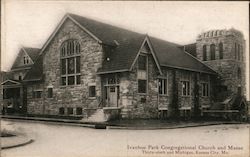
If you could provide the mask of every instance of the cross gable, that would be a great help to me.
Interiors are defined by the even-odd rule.
[[[13,64],[12,69],[20,67],[24,67],[29,66],[34,64],[33,60],[31,58],[25,50],[24,48],[21,48],[18,54],[18,55],[15,60]]]
[[[135,64],[140,54],[143,53],[152,54],[154,60],[160,73],[161,76],[163,74],[161,70],[159,62],[153,49],[153,47],[150,41],[148,36],[147,35],[142,43],[140,48],[137,54],[135,59],[134,60],[132,65],[131,66],[130,71],[131,71]]]
[[[9,85],[7,86],[12,85],[21,85],[21,83],[17,81],[12,80],[8,79],[10,80],[7,80],[1,83],[1,85],[6,86],[4,85]]]

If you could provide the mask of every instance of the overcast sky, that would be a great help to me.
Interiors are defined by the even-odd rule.
[[[173,42],[180,44],[186,44],[194,42],[198,34],[204,31],[215,29],[227,29],[234,28],[242,31],[245,37],[247,45],[247,50],[249,50],[248,46],[249,40],[249,27],[248,23],[249,17],[248,2],[165,2],[161,1],[153,2],[136,2],[130,1],[126,2],[106,1],[94,1],[90,2],[86,1],[56,1],[14,0],[5,0],[5,4],[2,0],[2,8],[3,15],[2,24],[2,70],[9,70],[21,46],[41,48],[53,31],[64,15],[68,12],[77,14],[111,24],[139,32],[147,34]],[[247,51],[247,62],[248,58],[249,51]]]

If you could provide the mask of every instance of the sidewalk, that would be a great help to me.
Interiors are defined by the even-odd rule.
[[[7,149],[17,147],[26,145],[32,143],[34,140],[27,137],[23,135],[17,135],[19,136],[7,137],[1,137],[1,149]]]
[[[13,120],[19,120],[23,121],[24,120],[26,121],[37,122],[54,123],[62,125],[76,126],[93,128],[100,129],[127,129],[144,130],[165,129],[173,129],[191,127],[209,126],[212,125],[233,124],[243,124],[243,123],[235,121],[183,121],[163,120],[119,120],[107,122],[98,123],[96,122],[86,122],[79,120],[62,119],[52,118],[31,117],[16,116],[6,115],[2,115],[0,116],[4,119]]]

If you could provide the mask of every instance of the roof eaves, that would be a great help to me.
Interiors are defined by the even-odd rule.
[[[196,60],[211,70],[216,74],[218,74],[218,73],[208,66],[195,57],[190,54],[184,50],[185,53],[190,56],[194,59]]]
[[[205,73],[215,75],[217,75],[217,73],[208,72],[208,71],[199,70],[188,68],[176,66],[169,65],[163,64],[161,66],[167,67],[174,68],[182,70],[186,70],[196,72]]]
[[[106,74],[113,73],[124,72],[131,71],[128,69],[123,69],[119,70],[107,71],[100,72],[97,72],[97,74]]]

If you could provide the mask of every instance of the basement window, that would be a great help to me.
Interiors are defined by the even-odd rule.
[[[77,107],[76,110],[76,115],[82,115],[82,108],[81,107]]]
[[[62,107],[59,108],[59,113],[60,115],[64,115],[65,113],[65,109]]]
[[[67,113],[68,115],[72,115],[73,113],[73,108],[72,107],[68,107],[67,109]]]

